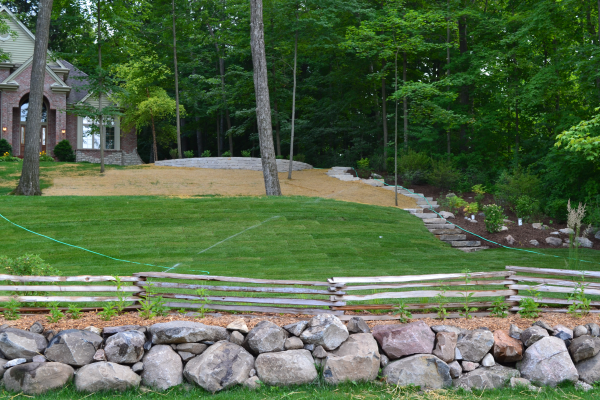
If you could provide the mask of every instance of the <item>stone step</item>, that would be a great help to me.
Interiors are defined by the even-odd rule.
[[[436,201],[431,198],[420,198],[418,199],[417,200],[417,204],[430,204],[434,205],[437,204],[437,201]]]
[[[438,209],[440,206],[436,204],[430,205],[426,205],[416,204],[423,209]]]
[[[429,229],[430,232],[435,235],[457,235],[462,233],[462,231],[458,229]]]
[[[454,229],[456,225],[450,224],[434,223],[436,224],[425,224],[425,227],[430,230],[433,229]]]
[[[467,236],[466,234],[449,234],[451,235],[445,234],[447,235],[436,235],[437,238],[443,241],[451,242],[456,241],[465,241]]]
[[[481,246],[481,242],[479,241],[451,241],[447,243],[450,243],[452,247],[474,247]]]
[[[423,218],[423,222],[426,224],[439,224],[446,223],[446,220],[442,218],[437,218],[437,217],[435,218]]]
[[[434,213],[425,213],[421,211],[421,212],[412,213],[412,215],[417,216],[415,217],[423,219],[440,218]]]
[[[482,250],[489,249],[489,247],[487,246],[481,246],[477,247],[458,247],[454,249],[460,250],[467,253],[470,253]]]

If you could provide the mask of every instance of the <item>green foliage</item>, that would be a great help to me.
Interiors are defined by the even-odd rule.
[[[477,214],[478,210],[479,212],[479,207],[477,202],[473,202],[466,205],[463,209],[464,213],[467,214]]]
[[[193,158],[194,156],[194,152],[192,150],[188,150],[183,152],[185,158]]]
[[[47,155],[45,151],[41,151],[39,155],[39,161],[42,162],[53,162],[55,161],[54,158],[49,155]]]
[[[251,150],[242,150],[241,153],[242,157],[251,157]]]
[[[369,170],[369,166],[370,162],[368,158],[361,158],[361,159],[357,161],[357,165],[358,169],[363,170]]]
[[[582,154],[588,160],[597,162],[600,158],[600,107],[595,109],[597,114],[589,120],[585,120],[556,136],[556,140],[555,147],[562,147],[566,150]]]
[[[409,186],[413,184],[420,184],[425,183],[428,172],[431,168],[431,164],[432,162],[430,157],[424,153],[419,153],[409,149],[409,151],[398,156],[398,174],[402,179],[405,186]],[[394,159],[388,159],[388,166],[393,173]]]
[[[293,156],[293,161],[302,162],[306,162],[306,156],[303,154],[297,154]]]
[[[178,157],[178,150],[175,148],[169,150],[169,155],[170,155],[172,159],[177,159]]]
[[[449,301],[445,294],[449,288],[448,286],[443,286],[440,281],[439,293],[434,297],[438,305],[435,308],[439,319],[445,320],[449,316],[445,306]]]
[[[211,152],[210,150],[206,150],[202,152],[201,157],[211,157]]]
[[[286,158],[282,155],[278,155],[277,157],[276,155],[276,159],[284,159]]]
[[[49,307],[50,309],[50,313],[47,317],[47,320],[51,323],[56,323],[63,319],[65,316],[63,312],[58,308],[58,303],[54,302],[52,303],[51,303]]]
[[[538,200],[532,198],[527,195],[522,195],[517,198],[515,203],[514,210],[518,218],[522,218],[524,222],[532,222],[533,219],[539,215],[540,211],[540,204]]]
[[[525,297],[521,299],[519,303],[520,309],[518,313],[522,316],[521,317],[530,319],[539,317],[540,311],[540,305],[537,301],[537,299],[541,298],[540,292],[535,289],[529,289],[528,292],[529,297]]]
[[[6,153],[0,153],[1,154],[0,158],[0,162],[20,162],[21,160],[20,158],[11,156],[9,152],[4,152]]]
[[[460,209],[464,209],[468,204],[467,202],[460,197],[456,196],[450,196],[452,197],[447,197],[443,203],[443,206],[447,207],[450,211],[450,212],[455,213]]]
[[[12,154],[12,147],[10,143],[5,139],[4,138],[0,138],[0,156],[2,156],[6,153]]]
[[[394,308],[395,312],[392,314],[396,315],[401,323],[405,323],[409,321],[408,320],[412,318],[412,314],[408,309],[404,300],[398,300],[397,304]]]
[[[109,302],[103,309],[102,311],[98,312],[98,316],[104,321],[109,321],[114,317],[118,315],[118,311],[117,311],[115,303],[111,302]]]
[[[495,204],[492,204],[484,206],[484,211],[485,217],[484,221],[486,226],[486,230],[490,233],[495,233],[500,232],[501,227],[504,225],[504,219],[506,218],[504,214],[503,208]]]
[[[0,269],[6,272],[6,274],[24,276],[44,276],[61,275],[61,272],[57,269],[44,262],[39,255],[27,254],[14,259],[4,256],[0,256]]]
[[[500,318],[504,318],[508,316],[508,311],[509,307],[504,298],[500,297],[493,301],[492,306],[490,313],[492,316]]]
[[[75,154],[70,143],[66,138],[58,143],[55,147],[53,151],[55,156],[57,157],[59,161],[66,162],[75,162],[76,158]]]
[[[70,304],[68,307],[67,314],[69,314],[71,318],[72,319],[76,320],[81,318],[82,315],[81,308],[77,307],[78,306],[74,304]]]
[[[468,285],[472,280],[471,276],[471,272],[470,269],[464,269],[460,272],[463,274],[464,274],[464,280],[466,285]]]
[[[10,301],[8,301],[4,306],[5,310],[4,308],[3,314],[4,318],[8,320],[15,320],[20,319],[19,307],[20,309],[21,305],[22,304],[18,301],[16,297],[12,297]]]
[[[147,319],[151,319],[157,316],[163,316],[168,315],[168,308],[164,306],[165,300],[156,291],[153,284],[151,283],[146,286],[146,294],[142,299],[138,300],[141,306],[139,314],[141,318]]]
[[[496,184],[496,195],[501,205],[507,205],[510,207],[515,207],[517,200],[522,196],[527,196],[532,199],[539,199],[541,192],[541,182],[538,176],[527,171],[521,168],[517,168],[511,172],[506,171],[502,173]]]
[[[471,313],[476,312],[478,308],[471,307],[470,305],[473,299],[472,298],[474,294],[473,292],[467,293],[460,293],[463,297],[464,304],[462,309],[459,309],[459,315],[467,319],[471,319],[472,317]]]
[[[120,314],[123,312],[124,308],[132,304],[126,301],[127,295],[127,293],[123,291],[123,286],[127,285],[125,284],[127,283],[122,282],[120,277],[116,275],[115,279],[115,283],[117,287],[117,291],[116,294],[118,298],[118,300],[114,303],[117,313]]]
[[[568,313],[577,317],[582,317],[586,316],[590,313],[591,307],[591,300],[586,297],[585,293],[585,289],[587,286],[584,282],[580,282],[571,294],[569,295],[568,300],[574,302],[569,305],[567,313]]]
[[[567,219],[567,214],[565,210],[567,209],[567,199],[552,199],[546,203],[545,209],[545,214],[552,218],[558,222],[565,222]]]
[[[483,185],[480,184],[472,186],[472,190],[475,194],[474,199],[478,206],[478,209],[483,209],[483,201],[485,197],[486,189]]]
[[[446,160],[441,160],[437,161],[432,161],[432,168],[431,172],[427,175],[427,179],[430,184],[441,189],[445,191],[453,188],[461,178],[461,174],[459,170],[455,168],[451,162]]]
[[[222,152],[221,157],[231,157],[231,153],[228,151],[224,151],[226,152]]]
[[[201,306],[199,310],[200,314],[200,318],[205,318],[206,304],[208,301],[208,294],[206,289],[202,288],[203,289],[197,289],[196,291],[196,295],[200,297],[199,302]]]

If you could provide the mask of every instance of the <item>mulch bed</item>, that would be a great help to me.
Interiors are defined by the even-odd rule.
[[[77,320],[66,318],[56,323],[49,323],[44,315],[40,314],[34,315],[24,315],[18,320],[6,320],[0,317],[0,324],[5,324],[15,328],[28,330],[34,322],[39,321],[48,329],[59,331],[69,329],[83,329],[89,326],[100,328],[115,326],[132,325],[146,326],[158,323],[177,321],[193,321],[209,325],[225,327],[237,319],[244,319],[247,326],[251,329],[261,321],[268,320],[278,325],[282,326],[303,320],[309,320],[312,315],[268,314],[223,314],[207,315],[201,319],[175,313],[165,317],[159,317],[149,320],[139,317],[138,312],[125,313],[108,321],[103,321],[95,312],[83,313],[81,318]],[[553,326],[560,324],[572,329],[576,326],[594,322],[599,323],[599,316],[592,314],[580,318],[562,313],[543,313],[539,319],[528,319],[522,318],[518,315],[510,315],[506,318],[486,317],[476,317],[469,319],[462,318],[442,320],[430,318],[421,320],[430,326],[439,325],[451,325],[470,330],[476,328],[485,327],[493,331],[499,329],[508,330],[511,324],[517,325],[522,329],[529,328],[536,320],[542,320]],[[377,325],[398,324],[398,320],[388,321],[366,321],[371,328]]]

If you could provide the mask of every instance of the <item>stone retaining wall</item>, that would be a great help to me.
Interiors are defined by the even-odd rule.
[[[213,393],[239,385],[254,389],[261,384],[281,386],[313,383],[321,372],[324,380],[331,384],[353,381],[372,381],[381,377],[389,384],[403,386],[413,385],[431,389],[455,387],[491,390],[509,385],[535,391],[541,385],[554,386],[571,381],[584,391],[600,380],[600,327],[595,324],[579,326],[573,331],[563,326],[550,327],[540,320],[523,332],[513,325],[509,332],[480,328],[470,331],[448,325],[430,326],[421,321],[404,324],[376,326],[372,331],[360,317],[352,318],[346,326],[334,315],[322,314],[311,319],[280,327],[265,319],[249,331],[243,319],[236,320],[226,328],[187,321],[175,321],[143,327],[133,325],[98,329],[90,326],[84,330],[70,329],[58,333],[45,329],[38,321],[27,331],[11,328],[6,325],[0,327],[0,374],[8,391],[38,394],[64,386],[73,380],[77,391],[124,390],[142,385],[157,390],[164,390],[187,382]]]
[[[106,165],[121,165],[125,166],[132,165],[140,165],[144,163],[139,156],[136,149],[129,153],[128,153],[123,150],[105,150],[104,155],[104,161]],[[76,152],[76,161],[81,162],[100,163],[100,154],[99,150],[84,150],[78,149]]]
[[[208,157],[204,158],[191,158],[158,161],[154,164],[160,166],[189,167],[215,169],[236,169],[262,171],[262,162],[260,158],[242,157]],[[279,172],[287,172],[289,169],[289,160],[277,159],[277,167]],[[314,168],[310,165],[302,162],[293,161],[293,171],[298,171]]]

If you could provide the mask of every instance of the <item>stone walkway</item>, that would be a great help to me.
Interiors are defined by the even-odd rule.
[[[468,253],[486,249],[490,247],[481,245],[481,241],[475,240],[466,240],[467,235],[453,224],[450,223],[434,211],[440,207],[432,197],[426,197],[422,194],[418,193],[414,193],[414,190],[398,187],[398,194],[415,200],[418,208],[404,208],[404,209],[423,221],[427,229],[439,239],[447,243],[451,246],[457,249]],[[356,177],[348,172],[352,169],[348,167],[334,167],[327,171],[327,175],[342,181],[355,181],[373,186],[382,187],[387,190],[394,191],[394,186],[384,185],[383,180],[369,179],[363,179]]]

